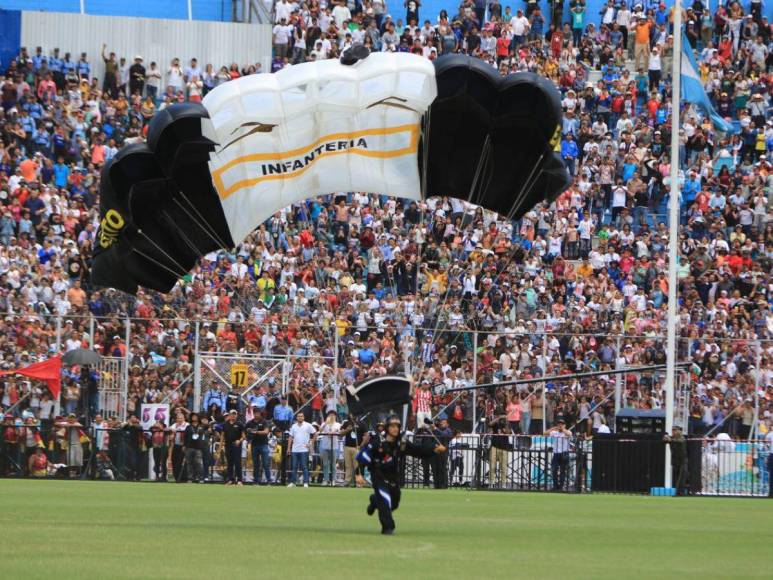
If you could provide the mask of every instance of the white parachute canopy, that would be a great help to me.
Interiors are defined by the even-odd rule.
[[[209,167],[234,243],[239,243],[260,224],[282,208],[316,195],[352,191],[378,192],[419,200],[421,196],[417,156],[422,116],[437,95],[434,65],[426,58],[404,53],[375,53],[351,66],[332,60],[305,63],[284,69],[275,74],[252,75],[221,85],[207,95],[203,102],[211,119],[203,119],[202,132],[218,145],[210,156]]]

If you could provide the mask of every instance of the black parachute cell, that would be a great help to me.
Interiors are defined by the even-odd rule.
[[[547,201],[552,201],[571,184],[571,179],[567,171],[559,153],[554,152],[547,156],[534,186],[525,198],[523,203],[519,209],[513,214],[514,219],[518,219],[540,202]]]
[[[195,265],[200,256],[217,249],[231,247],[233,243],[217,194],[213,186],[207,162],[215,144],[202,133],[201,119],[209,116],[206,109],[198,103],[186,103],[172,106],[154,116],[149,128],[147,144],[126,146],[103,168],[100,193],[101,205],[101,219],[92,266],[92,282],[99,286],[109,286],[134,294],[139,286],[166,292]]]
[[[356,415],[406,404],[411,401],[410,389],[411,385],[410,380],[403,376],[390,375],[366,379],[346,388],[347,404],[350,412]]]
[[[425,118],[426,151],[422,150],[418,163],[423,170],[426,163],[425,196],[446,195],[464,199],[505,216],[519,218],[539,201],[552,200],[569,184],[569,176],[562,163],[555,164],[554,148],[561,134],[562,112],[559,93],[550,81],[535,74],[523,72],[501,77],[495,69],[479,59],[465,55],[447,55],[438,59],[435,63],[438,94]]]

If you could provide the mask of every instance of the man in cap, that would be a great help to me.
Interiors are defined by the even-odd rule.
[[[364,443],[357,456],[360,467],[368,467],[371,474],[371,481],[374,492],[370,497],[367,513],[371,515],[378,510],[383,535],[390,535],[394,533],[395,525],[392,514],[399,506],[401,494],[399,486],[399,465],[401,456],[406,455],[421,458],[427,458],[446,452],[446,447],[439,444],[429,451],[405,439],[401,431],[401,420],[396,416],[391,416],[387,420],[383,436],[376,440],[371,440],[369,436],[365,436]],[[361,474],[357,476],[357,484],[364,485],[365,481]]]
[[[256,402],[252,404],[253,415],[253,419],[247,423],[245,427],[247,436],[250,440],[253,465],[253,482],[258,486],[261,482],[261,468],[265,476],[266,484],[271,484],[270,457],[269,442],[270,426],[263,416],[263,412]]]
[[[242,452],[241,445],[244,438],[244,427],[237,421],[238,413],[234,408],[227,415],[223,426],[221,442],[225,451],[227,466],[227,471],[225,479],[226,485],[243,485],[243,481],[241,459]]]
[[[672,435],[664,435],[664,440],[670,447],[671,453],[672,479],[673,485],[676,489],[678,495],[684,495],[686,490],[687,476],[687,444],[680,426],[674,425],[672,429]]]
[[[554,491],[558,491],[563,490],[567,479],[569,464],[569,459],[570,443],[572,435],[571,431],[566,428],[565,421],[562,416],[558,416],[555,426],[548,430],[544,435],[552,438],[552,449],[551,468]]]
[[[136,55],[134,59],[134,64],[129,69],[129,85],[130,95],[142,95],[145,83],[145,68],[143,64],[143,59],[140,55]]]
[[[292,408],[289,404],[286,395],[281,395],[279,404],[273,407],[273,419],[275,426],[283,430],[284,431],[290,428],[290,426],[293,420],[294,412]]]

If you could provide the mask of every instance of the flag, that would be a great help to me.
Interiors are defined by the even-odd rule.
[[[21,375],[30,378],[45,381],[54,399],[58,399],[61,389],[61,369],[62,367],[61,356],[58,356],[18,369],[0,371],[0,376],[15,374]]]
[[[734,133],[735,131],[732,125],[723,119],[714,108],[703,86],[698,67],[692,52],[692,48],[684,32],[682,32],[681,68],[680,72],[682,100],[699,106],[707,116],[711,118],[713,124],[716,129],[725,133]]]

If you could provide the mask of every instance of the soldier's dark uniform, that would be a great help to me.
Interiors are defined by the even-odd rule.
[[[395,441],[389,441],[385,435],[369,442],[361,448],[357,456],[357,461],[361,467],[368,467],[371,475],[371,481],[374,493],[370,497],[370,503],[366,512],[371,516],[377,509],[383,534],[391,534],[396,527],[391,513],[399,508],[401,493],[399,485],[399,465],[401,457],[406,455],[421,458],[426,458],[434,456],[434,450],[418,446],[403,438],[401,432]]]

